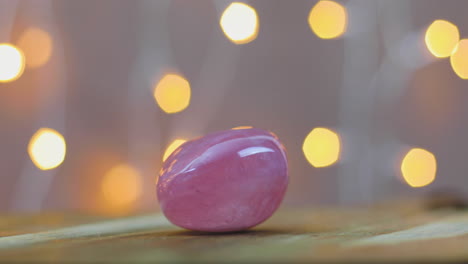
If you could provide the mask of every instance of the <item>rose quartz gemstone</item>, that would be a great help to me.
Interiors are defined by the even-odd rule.
[[[284,148],[276,136],[268,131],[252,128],[250,129],[236,129],[218,132],[185,143],[175,150],[164,162],[157,184],[157,193],[160,205],[165,216],[175,225],[192,230],[214,232],[223,232],[238,231],[250,228],[263,222],[273,214],[280,204],[284,196],[288,183],[287,162]]]

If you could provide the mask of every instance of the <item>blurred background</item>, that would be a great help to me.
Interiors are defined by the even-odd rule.
[[[0,0],[0,212],[77,211],[108,215],[118,215],[159,210],[155,192],[155,181],[165,156],[185,141],[215,131],[241,126],[252,126],[269,130],[277,134],[287,148],[290,168],[290,184],[283,206],[367,205],[386,200],[409,196],[421,196],[437,190],[448,190],[463,194],[468,191],[468,139],[468,38],[467,0],[446,1],[432,0],[390,1],[358,0],[354,1],[262,0],[237,2],[220,0],[102,0],[98,1]]]

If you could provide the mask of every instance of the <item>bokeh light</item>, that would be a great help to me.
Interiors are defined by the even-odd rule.
[[[248,43],[252,41],[257,37],[258,33],[259,25],[257,13],[255,9],[247,4],[238,2],[234,2],[229,5],[224,11],[220,19],[220,26],[227,38],[236,44],[243,44]]]
[[[162,110],[169,114],[176,113],[180,112],[187,108],[190,102],[191,94],[191,90],[189,82],[183,77],[177,74],[166,74],[157,84],[154,90],[154,96],[158,104]]]
[[[317,167],[325,167],[329,166],[333,164],[339,159],[340,151],[340,139],[337,133],[327,128],[314,128],[306,137],[303,144],[302,148],[305,156],[308,161],[312,166]]]
[[[138,171],[132,167],[126,164],[120,164],[110,169],[104,176],[101,187],[102,193],[109,206],[115,209],[124,211],[130,208],[142,194],[142,178]]]
[[[426,186],[433,182],[436,176],[437,164],[435,156],[430,152],[424,149],[418,148],[413,148],[406,154],[402,161],[401,165],[401,169],[402,175],[407,184],[413,187],[421,187]]]
[[[0,46],[0,82],[8,82],[13,81],[19,78],[23,72],[24,68],[24,62],[25,64],[24,56],[21,50],[14,46],[3,42]]]
[[[49,170],[58,167],[64,160],[66,153],[66,143],[64,137],[60,133],[53,129],[47,128],[41,128],[33,135],[29,143],[28,150],[29,155],[34,164],[41,170]]]
[[[468,39],[462,39],[456,46],[453,53],[450,58],[451,66],[454,71],[460,78],[464,79],[468,79]]]
[[[449,57],[453,51],[459,40],[460,35],[457,26],[450,22],[445,20],[436,20],[427,28],[425,35],[425,42],[428,49],[434,56],[440,58]]]
[[[342,5],[334,1],[322,0],[317,3],[311,10],[309,15],[308,20],[309,25],[314,33],[320,38],[325,39],[331,39],[336,38],[344,34],[347,28],[347,12],[346,8]]]
[[[39,28],[31,27],[24,31],[20,37],[18,41],[18,46],[23,52],[26,59],[26,66],[32,68],[36,68],[41,66],[48,62],[51,56],[52,52],[53,45],[52,40],[49,33]]]
[[[175,139],[166,149],[163,156],[163,161],[165,161],[174,151],[175,150],[180,146],[188,140],[182,139]]]

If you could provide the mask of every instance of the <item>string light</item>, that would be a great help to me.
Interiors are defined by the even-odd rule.
[[[320,127],[318,128],[314,128],[306,137],[303,144],[302,148],[305,156],[308,161],[312,166],[317,167],[325,167],[329,166],[333,164],[338,160],[340,153],[340,139],[337,133],[329,129]]]
[[[256,10],[252,7],[244,3],[234,2],[229,5],[224,11],[220,19],[220,26],[227,38],[236,44],[244,44],[248,43],[252,41],[257,37],[259,28],[258,16]]]
[[[455,47],[459,41],[459,31],[456,25],[448,21],[444,20],[436,20],[427,28],[425,35],[425,42],[428,49],[435,57],[440,58],[449,57],[452,53]]]
[[[309,14],[308,21],[309,25],[314,33],[320,38],[325,39],[331,39],[336,38],[342,35],[346,31],[347,25],[347,11],[345,7],[338,3],[333,1],[323,0],[317,3],[311,10]]]
[[[19,78],[23,72],[24,68],[24,56],[21,50],[14,46],[3,42],[0,46],[0,82],[10,82],[15,80]]]
[[[464,79],[468,79],[468,39],[462,39],[456,46],[453,53],[450,58],[451,66],[454,71],[460,78]]]
[[[113,209],[123,210],[124,211],[130,208],[133,203],[142,195],[142,181],[141,176],[136,169],[126,164],[120,164],[109,170],[104,176],[101,187],[104,198]]]
[[[190,102],[191,90],[189,82],[183,77],[179,75],[175,74],[166,74],[157,84],[154,90],[154,96],[158,104],[162,110],[169,114],[176,113],[180,112],[187,108]]]
[[[413,148],[406,154],[402,161],[401,166],[401,170],[403,177],[407,184],[414,188],[426,186],[433,182],[436,176],[437,164],[435,156],[430,152],[424,149],[418,148]]]
[[[175,139],[166,149],[163,156],[163,161],[164,161],[180,146],[188,140],[182,139]]]
[[[29,143],[28,150],[29,155],[34,164],[41,170],[49,170],[58,167],[64,160],[66,153],[66,144],[65,140],[61,134],[54,129],[46,128],[41,128],[33,135]]]
[[[18,47],[20,47],[24,54],[26,58],[26,66],[32,68],[36,68],[41,66],[48,62],[51,56],[52,52],[52,40],[49,33],[39,28],[32,27],[24,31],[18,41]]]

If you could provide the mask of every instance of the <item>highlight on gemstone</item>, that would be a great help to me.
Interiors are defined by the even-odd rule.
[[[271,216],[279,206],[284,196],[288,183],[287,161],[284,147],[275,135],[267,131],[253,128],[233,129],[212,133],[200,138],[188,141],[182,145],[165,160],[156,184],[158,200],[165,216],[174,224],[187,229],[211,232],[223,232],[244,230],[260,224]]]
[[[187,141],[188,140],[182,139],[175,139],[175,140],[171,142],[171,143],[166,149],[163,156],[163,161],[165,161],[169,156],[169,155],[173,153],[175,149],[176,149],[181,145]]]
[[[239,126],[231,128],[234,130],[249,129],[254,128],[251,126]]]

